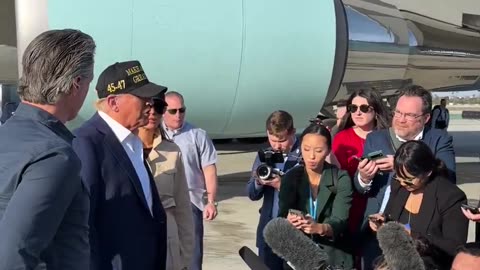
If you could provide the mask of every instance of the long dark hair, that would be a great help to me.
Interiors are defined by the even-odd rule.
[[[348,110],[348,106],[352,104],[353,99],[356,97],[361,97],[366,99],[368,103],[374,110],[376,114],[374,126],[374,129],[380,129],[389,128],[391,121],[391,115],[389,112],[389,110],[383,102],[380,95],[375,90],[361,89],[353,92],[350,96],[347,101],[347,111],[344,116],[339,127],[339,131],[353,127],[355,125],[352,119],[351,114]]]
[[[421,141],[409,141],[402,144],[397,151],[394,158],[394,170],[396,174],[402,178],[407,178],[404,172],[406,171],[413,176],[418,177],[424,176],[429,173],[432,172],[432,173],[429,179],[432,179],[436,176],[448,177],[448,173],[445,164],[440,160],[435,157],[428,145]]]

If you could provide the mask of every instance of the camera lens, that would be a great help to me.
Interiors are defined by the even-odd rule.
[[[268,165],[262,164],[257,169],[257,174],[260,179],[265,180],[269,179],[271,175],[271,169]]]

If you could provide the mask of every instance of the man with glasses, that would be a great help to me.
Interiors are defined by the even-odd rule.
[[[148,165],[145,161],[142,142],[137,135],[139,127],[146,125],[151,106],[159,107],[166,106],[163,97],[167,88],[150,82],[138,60],[112,64],[99,75],[96,88],[99,99],[96,104],[98,112],[75,131],[74,149],[82,162],[81,176],[90,194],[90,219],[91,269],[133,270],[140,269],[150,270],[165,269],[166,255],[166,215],[160,200]]]
[[[402,143],[411,140],[421,140],[429,146],[437,158],[444,162],[449,171],[449,179],[454,183],[456,182],[455,167],[455,156],[451,137],[445,131],[430,128],[425,125],[429,120],[432,103],[431,93],[419,86],[414,85],[402,90],[399,94],[397,102],[393,111],[392,128],[374,131],[367,135],[364,147],[364,155],[381,150],[386,157],[374,160],[364,159],[359,163],[357,173],[354,180],[355,187],[359,192],[368,196],[367,207],[361,229],[365,237],[363,241],[363,269],[372,269],[373,260],[382,253],[374,235],[369,231],[368,220],[369,215],[384,211],[390,195],[390,183],[393,177],[393,158],[396,151]]]
[[[165,96],[165,100],[168,104],[166,112],[163,115],[163,125],[168,137],[178,145],[181,150],[188,184],[194,220],[195,242],[195,247],[190,270],[198,270],[202,269],[203,254],[203,238],[204,232],[203,223],[203,219],[212,220],[217,216],[217,204],[216,200],[217,186],[217,177],[216,166],[217,154],[214,146],[204,130],[193,126],[185,121],[186,109],[183,96],[179,92],[170,91]],[[204,200],[205,192],[207,199],[206,203]]]

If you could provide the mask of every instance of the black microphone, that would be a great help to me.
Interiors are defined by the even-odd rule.
[[[380,227],[377,233],[377,238],[381,249],[382,249],[385,260],[390,269],[403,270],[426,270],[422,259],[417,251],[412,238],[406,231],[404,226],[396,222],[388,222]]]
[[[244,246],[239,250],[239,254],[244,261],[248,266],[250,269],[255,270],[270,270],[264,263],[262,259],[253,252],[252,250],[245,246]]]
[[[284,218],[275,218],[268,222],[264,229],[263,233],[265,241],[271,248],[274,253],[289,263],[296,270],[319,270],[330,269],[327,262],[328,256],[325,251],[309,238],[304,233],[297,229]]]

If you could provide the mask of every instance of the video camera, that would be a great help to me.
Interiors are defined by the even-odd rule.
[[[258,152],[259,159],[262,164],[256,168],[256,172],[258,176],[261,180],[268,181],[272,180],[274,174],[281,176],[285,173],[275,167],[275,163],[284,163],[284,157],[283,153],[278,151],[260,149]]]

